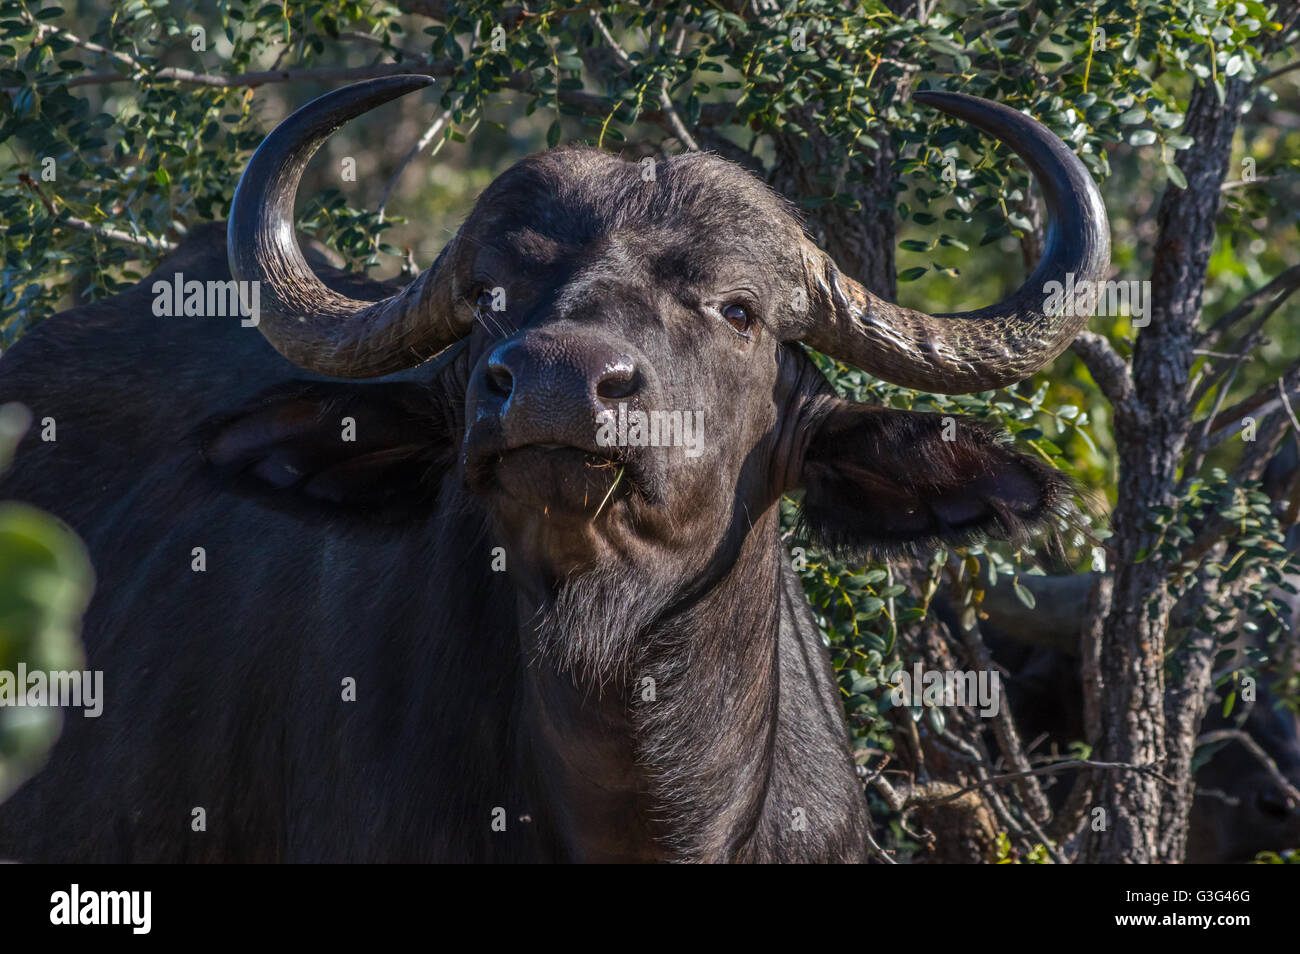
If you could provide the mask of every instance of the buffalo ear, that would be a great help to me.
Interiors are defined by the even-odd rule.
[[[1069,481],[1055,470],[1010,448],[996,429],[970,419],[873,407],[837,399],[811,438],[802,463],[803,508],[801,526],[815,538],[837,552],[854,555],[922,552],[940,544],[958,545],[985,537],[1020,539],[1066,505],[1071,489]]]
[[[284,500],[295,497],[329,504],[373,509],[426,505],[436,495],[438,483],[456,455],[448,418],[425,386],[409,383],[365,384],[295,381],[267,390],[238,411],[205,423],[199,433],[203,455],[212,466],[247,489],[272,494]]]

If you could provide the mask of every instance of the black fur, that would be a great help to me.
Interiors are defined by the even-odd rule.
[[[799,530],[845,558],[923,554],[940,545],[962,545],[990,538],[1024,541],[1053,515],[1065,515],[1074,488],[1063,474],[1010,447],[1006,435],[982,422],[933,414],[893,411],[850,405],[835,410],[810,443],[803,470],[805,491]]]
[[[17,400],[58,421],[58,442],[25,441],[0,493],[48,507],[84,536],[100,579],[84,625],[89,666],[105,671],[107,707],[98,721],[71,714],[48,766],[0,808],[0,855],[27,860],[590,860],[861,861],[868,817],[828,656],[779,539],[778,502],[785,491],[806,485],[805,522],[836,547],[902,549],[936,541],[1022,533],[1059,505],[1062,481],[968,422],[945,444],[937,420],[840,402],[806,356],[779,334],[784,305],[806,280],[800,222],[763,184],[716,157],[692,155],[660,163],[653,183],[633,164],[587,149],[542,153],[505,174],[485,192],[444,261],[461,308],[479,285],[508,284],[510,307],[435,361],[379,382],[323,382],[296,370],[236,320],[153,317],[150,287],[155,278],[229,279],[220,227],[202,227],[158,273],[114,299],[49,319],[0,359],[0,401]],[[702,410],[705,438],[694,457],[673,446],[605,454],[594,447],[583,375],[611,355],[635,365],[642,406]],[[525,347],[539,390],[517,397],[511,431],[487,368],[495,348]],[[756,320],[743,334],[717,314],[720,300],[743,300]],[[389,291],[325,269],[328,284],[373,299]],[[342,417],[356,419],[357,441],[341,441]],[[190,569],[196,546],[207,554],[203,573]],[[195,808],[206,810],[207,831],[191,828]],[[342,700],[344,680],[356,680],[356,701]]]

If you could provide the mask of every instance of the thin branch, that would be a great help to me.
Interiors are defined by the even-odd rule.
[[[1233,474],[1233,478],[1238,484],[1258,480],[1286,434],[1288,422],[1285,416],[1276,413],[1282,409],[1283,401],[1277,397],[1273,409],[1265,418],[1258,430],[1255,441],[1247,446]],[[1289,394],[1300,390],[1300,359],[1296,359],[1278,382],[1278,389]]]
[[[1091,760],[1070,760],[1010,773],[990,776],[960,790],[925,804],[936,805],[959,798],[971,792],[990,785],[1020,780],[1028,776],[1046,775],[1068,770],[1087,769],[1129,770],[1149,775],[1173,787],[1174,782],[1158,772],[1151,766],[1135,765],[1128,763],[1095,761]]]
[[[1211,352],[1207,349],[1193,349],[1193,354],[1209,357],[1219,356],[1220,360],[1231,362],[1226,365],[1206,361],[1188,383],[1189,405],[1195,409],[1214,388],[1229,389],[1247,355],[1264,342],[1262,330],[1268,315],[1256,320],[1237,342],[1235,353]],[[1228,381],[1226,385],[1222,383],[1225,376]],[[1217,407],[1214,414],[1218,413]]]
[[[71,42],[76,46],[89,52],[108,57],[118,62],[136,68],[140,67],[138,61],[127,54],[112,50],[84,39],[65,30],[50,24],[38,23],[26,16],[27,23],[35,28],[35,38],[40,41],[51,35],[56,35]]]
[[[1300,359],[1297,359],[1276,383],[1277,394],[1272,387],[1266,387],[1216,418],[1223,423],[1208,432],[1209,436],[1203,446],[1197,448],[1197,468],[1204,457],[1204,446],[1212,446],[1238,431],[1235,423],[1246,410],[1258,419],[1253,442],[1246,442],[1246,447],[1232,475],[1234,482],[1244,484],[1259,479],[1286,432],[1287,420],[1276,417],[1278,411],[1290,406],[1289,393],[1300,392]],[[1199,530],[1194,538],[1183,547],[1180,562],[1197,563],[1218,542],[1237,527],[1236,522],[1217,516]],[[1183,481],[1185,486],[1193,472],[1189,467]],[[1295,506],[1294,501],[1288,501],[1288,515]]]
[[[884,800],[891,810],[900,814],[899,824],[904,833],[919,842],[926,843],[933,843],[934,837],[929,832],[923,833],[916,832],[909,827],[907,816],[910,811],[909,800],[911,794],[917,790],[917,785],[909,786],[907,795],[902,794],[889,783],[882,775],[871,780],[870,784]]]
[[[1264,418],[1280,409],[1280,402],[1273,385],[1268,385],[1225,410],[1213,412],[1207,419],[1210,425],[1207,431],[1207,445],[1212,448],[1238,431],[1241,418],[1246,415]]]
[[[907,801],[882,774],[878,774],[867,781],[884,800],[886,804],[892,811],[901,812],[907,807]]]
[[[1219,387],[1215,406],[1200,424],[1198,433],[1188,441],[1189,463],[1184,468],[1183,487],[1196,475],[1209,451],[1235,432],[1242,415],[1248,412],[1266,416],[1278,409],[1279,403],[1271,388],[1264,388],[1224,412],[1222,406],[1246,356],[1261,344],[1263,327],[1275,312],[1300,285],[1300,265],[1285,271],[1261,288],[1247,296],[1199,337],[1199,343],[1206,344],[1219,337],[1231,326],[1253,312],[1260,303],[1267,300],[1266,305],[1237,343],[1234,353],[1213,352],[1205,348],[1194,349],[1194,353],[1217,356],[1230,363],[1216,369],[1207,362],[1190,385],[1190,404],[1197,407],[1212,388]],[[1294,365],[1283,378],[1291,377],[1296,369]]]
[[[667,76],[660,81],[659,101],[678,139],[691,151],[700,151],[699,145],[685,125],[673,104],[670,94]],[[686,31],[685,20],[679,26],[676,32],[673,51],[674,56],[680,56],[684,43]]]
[[[987,755],[975,745],[953,734],[949,728],[945,727],[944,732],[935,737],[935,744],[964,759],[971,765],[978,778],[985,779],[989,777]],[[984,797],[1007,832],[1027,841],[1028,835],[1025,828],[1012,812],[1000,794],[993,788],[984,793]]]
[[[381,63],[358,67],[314,67],[257,71],[229,76],[196,72],[186,69],[168,67],[150,73],[142,67],[134,76],[112,73],[83,74],[69,78],[62,84],[69,88],[86,85],[102,85],[123,82],[139,82],[146,80],[221,88],[255,88],[265,85],[292,82],[347,82],[405,74],[424,75],[440,78],[450,77],[459,66],[457,61],[446,60],[394,63]]]
[[[384,220],[386,206],[391,194],[404,171],[435,137],[439,135],[450,121],[460,102],[459,98],[429,126],[399,164],[383,190],[378,206],[378,218],[381,224]]]
[[[64,225],[109,240],[127,243],[153,251],[168,251],[176,248],[176,244],[166,239],[137,235],[109,226],[93,223],[76,216],[65,214],[61,215],[51,199],[46,196],[38,184],[27,173],[20,173],[18,179],[39,198],[48,213],[55,221],[55,225]]]
[[[1106,338],[1096,333],[1086,331],[1079,333],[1070,347],[1080,358],[1103,394],[1118,413],[1136,419],[1141,413],[1136,399],[1135,388],[1129,365]]]
[[[388,51],[394,51],[412,60],[420,61],[425,59],[424,54],[387,43],[382,37],[360,31],[339,31],[339,37],[360,42]]]
[[[883,850],[875,840],[868,823],[865,832],[868,848],[872,856],[882,863],[892,865],[898,863]]]
[[[958,628],[963,643],[972,661],[978,668],[988,671],[995,669],[993,659],[983,639],[977,619],[973,588],[969,586],[959,568],[950,572],[950,585],[960,601],[959,623]],[[1014,720],[1007,707],[1002,707],[993,715],[992,726],[994,735],[1004,756],[1010,764],[1020,771],[1027,771],[1030,767]],[[1034,822],[1047,822],[1051,816],[1051,810],[1040,785],[1030,776],[1025,776],[1018,788]]]
[[[1185,491],[1191,480],[1197,476],[1209,450],[1226,438],[1234,430],[1236,418],[1222,417],[1222,407],[1232,388],[1241,365],[1241,358],[1237,357],[1227,370],[1227,379],[1220,387],[1213,407],[1200,424],[1200,430],[1194,439],[1189,440],[1189,457],[1184,469],[1184,475],[1178,491],[1180,495]],[[1191,402],[1193,407],[1198,405],[1203,394],[1199,387]],[[1217,426],[1221,419],[1229,422],[1223,429]],[[1210,380],[1218,380],[1216,376]]]
[[[195,73],[188,70],[165,68],[150,74],[92,73],[71,77],[61,84],[66,87],[146,81],[167,82],[225,88],[253,87],[294,82],[346,82],[398,75],[424,75],[443,79],[453,77],[462,64],[450,60],[384,63],[358,67],[294,68],[254,72],[225,76]],[[557,95],[560,103],[577,107],[586,115],[606,115],[610,107],[610,98],[578,90],[560,90]],[[734,113],[733,103],[707,103],[702,107],[699,125],[708,127],[727,125]],[[670,116],[663,110],[642,110],[637,117],[639,121],[658,126],[676,134]],[[527,92],[534,86],[533,74],[522,72],[511,76],[504,85],[508,90]],[[16,93],[17,87],[7,87],[5,92]]]
[[[1056,864],[1068,864],[1068,861],[1047,833],[1032,816],[1029,812],[1025,812],[1025,823],[1037,839],[1039,844],[1043,846]]]
[[[401,64],[396,63],[374,64],[362,67],[324,67],[296,69],[275,69],[225,76],[175,67],[167,67],[155,70],[131,55],[103,47],[61,28],[46,24],[35,24],[38,37],[56,35],[91,53],[109,58],[130,71],[129,75],[118,73],[96,73],[70,77],[63,83],[69,88],[85,85],[99,85],[127,81],[153,80],[223,88],[260,86],[265,84],[301,80],[331,81],[375,78],[406,73],[424,73],[435,76],[450,76],[458,67],[457,62],[449,59],[433,61],[418,56],[415,63]]]
[[[1216,409],[1205,419],[1204,434],[1192,447],[1199,453],[1212,448],[1237,432],[1242,417],[1250,415],[1262,420],[1282,409],[1282,399],[1278,394],[1283,391],[1288,402],[1292,396],[1300,397],[1300,359],[1296,359],[1275,383],[1267,385],[1225,410]]]
[[[397,0],[395,5],[404,13],[421,16],[444,22],[456,11],[454,5],[444,0]],[[493,19],[507,30],[512,29],[520,20],[538,15],[516,5],[511,5],[493,12]],[[580,4],[570,10],[556,11],[562,15],[582,8]]]
[[[437,78],[450,78],[463,68],[463,64],[453,59],[427,59],[419,57],[399,63],[378,63],[355,67],[321,67],[281,68],[230,75],[204,73],[177,67],[154,69],[128,54],[107,49],[61,29],[47,25],[36,25],[42,34],[53,32],[91,53],[108,57],[127,71],[86,73],[62,79],[63,88],[131,82],[169,82],[218,88],[255,88],[265,85],[294,82],[348,82],[398,75],[425,75]],[[698,150],[698,145],[685,126],[667,94],[664,86],[660,110],[642,110],[637,119],[670,131],[692,149]],[[560,90],[557,95],[560,103],[576,107],[588,115],[606,115],[610,106],[609,98],[577,90]],[[732,103],[710,103],[703,105],[697,127],[727,125],[735,111]],[[534,74],[524,71],[511,75],[504,84],[507,89],[527,92],[535,86]],[[383,42],[367,34],[351,31],[346,38],[375,43]],[[432,16],[433,5],[412,3],[412,11]],[[519,8],[510,8],[505,12],[508,20],[513,9],[516,20],[531,15]],[[15,93],[18,87],[8,87],[4,92]],[[603,28],[593,11],[593,21]],[[410,51],[399,50],[402,56]]]
[[[140,236],[118,229],[89,222],[74,216],[65,216],[57,220],[59,224],[64,224],[72,228],[110,240],[132,244],[153,251],[171,251],[177,247],[175,243],[165,239]]]
[[[1281,402],[1292,425],[1298,435],[1300,435],[1300,421],[1298,421],[1289,399],[1283,378],[1279,377],[1277,381],[1277,386],[1279,395]]]
[[[300,35],[295,32],[290,35],[283,43],[283,45],[272,63],[271,69],[278,69],[282,62],[294,45],[293,41],[295,37]]]
[[[1231,353],[1200,349],[1192,349],[1192,354],[1197,356],[1214,357],[1224,359],[1237,360],[1241,355]]]
[[[1255,80],[1253,84],[1255,86],[1267,84],[1273,80],[1296,70],[1300,70],[1300,61],[1297,61],[1263,75]]]
[[[1300,792],[1285,776],[1274,761],[1265,751],[1254,738],[1244,731],[1237,729],[1212,730],[1197,737],[1196,742],[1197,747],[1223,741],[1235,741],[1241,744],[1265,769],[1273,781],[1284,793],[1293,807],[1300,806]]]
[[[699,151],[699,146],[683,122],[674,105],[669,94],[667,76],[660,80],[658,98],[665,117],[674,134],[690,151]],[[598,11],[593,9],[589,13],[590,20],[605,42],[613,52],[620,63],[628,70],[635,70],[635,65],[601,19]],[[677,52],[679,52],[685,35],[683,29],[677,33]]]
[[[1205,346],[1220,336],[1228,327],[1252,313],[1264,300],[1276,294],[1284,298],[1300,287],[1300,266],[1294,266],[1281,273],[1265,285],[1243,298],[1239,303],[1213,323],[1210,328],[1201,334],[1197,341],[1197,346]]]
[[[1226,192],[1231,190],[1278,180],[1285,178],[1284,176],[1273,174],[1270,175],[1260,176],[1250,179],[1234,180],[1226,181],[1220,185],[1220,192]]]

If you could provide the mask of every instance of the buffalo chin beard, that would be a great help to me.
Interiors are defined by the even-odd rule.
[[[572,676],[577,685],[600,688],[608,684],[621,684],[629,680],[652,627],[667,613],[677,588],[668,581],[654,579],[620,566],[608,564],[573,575],[559,583],[551,600],[539,610],[533,621],[535,663]]]

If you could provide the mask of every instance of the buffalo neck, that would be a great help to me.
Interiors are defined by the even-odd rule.
[[[811,784],[838,792],[840,811],[856,831],[863,816],[833,682],[814,626],[810,633],[790,607],[789,565],[777,535],[777,510],[773,506],[746,532],[737,560],[713,585],[659,621],[644,636],[626,675],[603,685],[587,684],[538,662],[526,667],[520,731],[523,760],[536,787],[534,795],[556,827],[553,837],[572,860],[750,860],[828,856],[826,831],[810,835],[799,827],[799,816],[826,802],[824,793],[804,790]],[[797,767],[807,754],[798,749],[811,738],[811,748],[827,748],[842,767],[838,779],[814,779]],[[854,833],[836,832],[839,850],[853,853]],[[534,610],[521,598],[519,619],[529,619]]]

